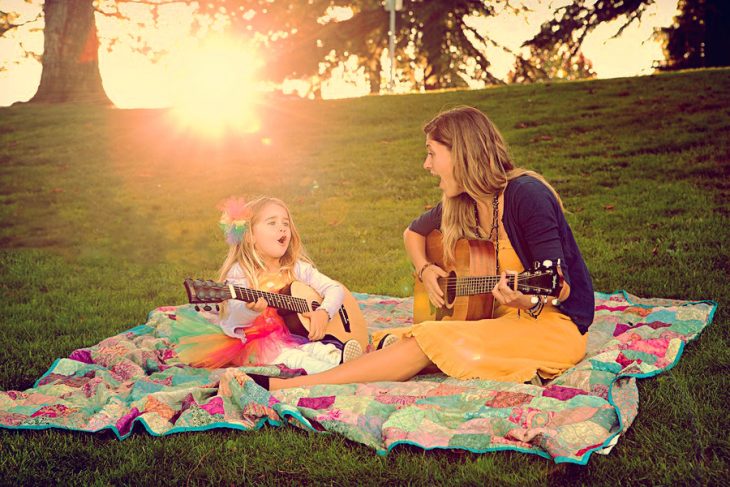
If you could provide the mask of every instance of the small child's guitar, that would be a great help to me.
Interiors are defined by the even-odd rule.
[[[304,283],[296,281],[279,293],[274,293],[206,280],[188,278],[184,282],[189,302],[196,305],[203,305],[205,309],[210,310],[209,305],[232,299],[248,302],[255,302],[262,296],[272,308],[276,308],[292,333],[306,337],[309,332],[309,319],[302,314],[313,311],[319,308],[322,298],[316,291]],[[344,301],[338,312],[328,323],[325,334],[334,336],[342,342],[352,339],[358,340],[364,351],[368,344],[368,335],[366,323],[357,302],[350,292],[343,286],[345,293]]]
[[[414,323],[431,320],[468,321],[492,318],[494,305],[494,298],[491,292],[501,277],[496,274],[496,265],[494,245],[491,241],[458,240],[455,249],[455,264],[446,266],[443,257],[442,234],[439,230],[435,230],[426,237],[426,255],[428,260],[448,272],[448,276],[437,280],[444,294],[445,305],[436,309],[430,301],[424,284],[416,278],[414,288]],[[536,263],[531,270],[517,274],[507,274],[507,283],[513,289],[517,280],[516,289],[525,294],[548,296],[558,296],[562,285],[556,263],[547,261],[543,263]]]

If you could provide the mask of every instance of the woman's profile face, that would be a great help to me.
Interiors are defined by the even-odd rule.
[[[426,141],[427,156],[422,166],[433,175],[440,178],[439,187],[447,197],[456,197],[465,190],[455,181],[450,149],[445,145],[432,139],[427,136]]]

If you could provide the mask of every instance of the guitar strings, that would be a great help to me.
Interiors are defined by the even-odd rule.
[[[491,279],[498,280],[502,277],[498,275],[489,275],[487,276],[451,276],[443,278],[439,278],[439,281],[450,280],[452,281],[457,280],[482,279]],[[514,279],[515,275],[519,279],[530,279],[535,277],[548,276],[554,275],[554,272],[539,272],[532,274],[523,273],[517,274],[507,274],[507,279]]]
[[[249,302],[254,302],[260,297],[264,297],[271,306],[300,313],[306,313],[318,309],[322,304],[315,301],[310,304],[306,299],[286,294],[275,293],[248,288],[240,286],[233,286],[234,294],[233,298],[242,299]],[[229,287],[224,285],[215,283],[217,285],[211,290],[217,292],[228,291]],[[199,286],[193,285],[197,295],[202,296]],[[347,312],[344,304],[338,309],[339,313]],[[221,294],[218,300],[213,302],[219,302],[225,299]],[[208,288],[203,290],[208,293]]]
[[[308,304],[305,299],[292,296],[250,289],[242,287],[234,286],[235,290],[250,299],[255,298],[262,297],[266,298],[268,302],[274,304],[276,307],[288,309],[301,313],[308,312]]]
[[[257,297],[265,297],[269,303],[274,303],[274,307],[282,308],[301,313],[315,311],[321,307],[321,303],[313,301],[311,307],[306,299],[297,297],[290,295],[274,293],[236,286],[234,286],[234,290],[238,292],[242,295],[245,294],[247,298],[252,300]],[[338,310],[338,313],[347,312],[344,303]]]
[[[467,286],[476,286],[484,284],[492,285],[496,285],[499,281],[499,279],[489,280],[487,279],[482,280],[462,281],[458,280],[446,283],[446,286],[450,287]],[[518,285],[519,284],[527,283],[531,280],[527,279],[522,280],[517,280]],[[513,285],[515,281],[513,280],[507,280],[508,285]]]
[[[481,277],[476,276],[472,277],[455,277],[442,278],[437,281],[444,282],[448,285],[483,283],[495,283],[499,282],[500,278],[499,276],[489,276]],[[536,274],[538,275],[524,276],[517,276],[517,283],[525,282],[533,279],[537,277],[542,277],[550,274]],[[507,276],[507,282],[513,283],[515,278],[511,276]]]
[[[476,291],[481,290],[481,285],[487,284],[493,286],[497,284],[501,278],[500,276],[472,276],[468,277],[451,277],[439,279],[439,282],[446,282],[445,290],[449,291],[462,292]],[[510,285],[514,285],[516,280],[517,285],[522,284],[523,288],[527,287],[538,291],[549,292],[550,290],[543,287],[526,285],[523,284],[528,282],[536,277],[540,277],[552,274],[548,273],[539,273],[528,276],[516,275],[507,276],[507,280]]]
[[[454,293],[458,296],[462,296],[485,293],[485,288],[482,286],[466,286],[452,285],[442,289],[449,293]],[[531,285],[521,285],[519,290],[530,293],[539,294],[550,294],[554,289]]]

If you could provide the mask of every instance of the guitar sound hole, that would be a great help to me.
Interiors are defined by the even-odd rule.
[[[457,296],[457,291],[455,282],[457,277],[455,272],[452,271],[447,278],[447,283],[453,283],[451,284],[445,284],[444,294],[445,298],[445,303],[449,304],[453,303]]]

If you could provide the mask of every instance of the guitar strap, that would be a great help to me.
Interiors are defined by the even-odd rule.
[[[493,197],[493,215],[492,224],[489,235],[487,237],[488,240],[492,240],[494,234],[496,267],[496,274],[500,275],[499,252],[499,193],[495,193]],[[482,238],[479,224],[478,207],[476,201],[474,203],[474,209],[476,225],[476,231],[477,237]]]

